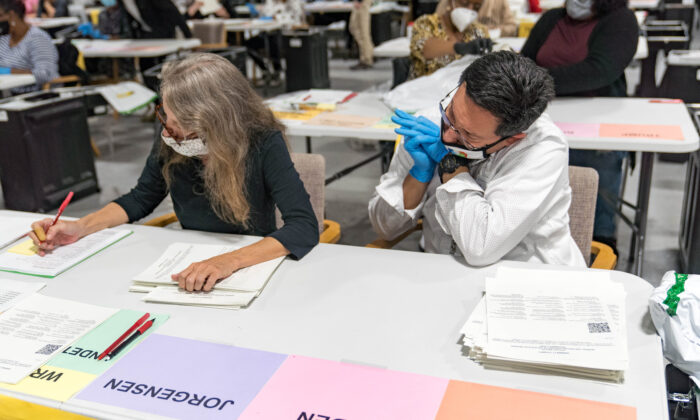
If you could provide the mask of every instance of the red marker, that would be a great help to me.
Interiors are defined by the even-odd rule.
[[[356,92],[353,92],[345,97],[340,103],[345,103],[347,102],[358,95]]]
[[[74,196],[74,192],[70,191],[67,196],[64,200],[59,208],[59,209],[56,216],[51,225],[52,226],[54,226],[57,222],[65,209],[70,202],[73,196]]]
[[[113,343],[105,350],[99,355],[98,360],[101,360],[118,346],[119,346],[121,342],[146,321],[150,315],[150,313],[146,313],[140,318],[125,332]]]
[[[107,360],[117,356],[120,352],[135,340],[146,332],[154,323],[155,319],[151,319],[142,326],[133,334],[125,341],[115,349],[107,356]]]

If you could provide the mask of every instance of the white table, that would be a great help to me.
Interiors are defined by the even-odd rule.
[[[76,25],[80,23],[80,18],[73,16],[67,16],[69,17],[46,18],[28,18],[27,22],[32,25],[44,29],[53,29],[72,25]]]
[[[232,19],[226,19],[224,20],[227,32],[240,32],[257,30],[258,31],[272,31],[281,29],[283,26],[282,24],[273,19],[253,19],[236,18]]]
[[[304,5],[305,12],[310,13],[350,13],[354,7],[354,3],[351,1],[339,1],[331,0],[329,1],[318,1],[306,3]],[[370,14],[376,14],[393,11],[401,13],[407,13],[409,10],[408,6],[402,6],[395,2],[381,2],[370,7]]]
[[[640,166],[640,181],[634,219],[631,223],[637,231],[633,236],[631,255],[634,257],[633,273],[641,276],[646,232],[647,214],[653,168],[653,156],[655,152],[678,153],[687,153],[697,150],[699,145],[697,129],[683,103],[668,103],[664,100],[639,98],[556,98],[546,110],[556,122],[595,124],[605,123],[624,124],[674,125],[680,126],[685,140],[631,138],[568,137],[570,149],[642,152],[642,160]],[[396,135],[391,128],[353,128],[307,125],[298,121],[283,121],[287,127],[287,134],[307,137],[307,151],[310,152],[310,142],[312,137],[344,137],[368,140],[391,141],[396,140]],[[360,94],[348,102],[339,106],[334,112],[344,114],[381,117],[391,114],[391,110],[381,102],[379,94]]]
[[[374,56],[388,58],[409,57],[410,53],[410,41],[408,37],[400,37],[385,42],[374,48]],[[520,52],[527,39],[522,37],[502,37],[494,39],[495,45],[503,44],[508,45],[514,52]],[[637,48],[633,60],[640,60],[648,57],[648,46],[646,37],[640,35]]]
[[[460,353],[459,331],[481,296],[486,275],[494,271],[496,266],[475,270],[450,256],[337,245],[319,245],[300,261],[284,261],[260,296],[246,310],[232,311],[143,303],[139,294],[127,293],[130,279],[157,258],[169,243],[180,241],[204,243],[240,243],[245,239],[239,236],[132,226],[134,234],[47,283],[43,294],[95,304],[172,315],[157,333],[263,350],[383,367],[389,369],[637,407],[638,420],[666,419],[664,364],[659,340],[648,316],[647,301],[652,289],[648,283],[630,274],[612,271],[610,278],[623,284],[627,292],[626,309],[630,368],[625,374],[625,384],[610,384],[555,376],[523,374],[484,369]],[[4,394],[91,416],[116,418],[115,409],[110,407],[88,410],[71,401],[62,404],[1,390]],[[2,273],[3,277],[26,281],[42,281],[38,278]],[[547,266],[505,262],[497,265],[543,268]],[[3,216],[17,213],[0,211]]]
[[[99,57],[112,59],[113,67],[113,81],[119,80],[119,75],[118,58],[133,58],[135,67],[138,73],[140,66],[139,62],[140,58],[147,58],[160,57],[193,49],[201,45],[201,40],[194,38],[190,39],[147,39],[137,40],[133,39],[111,40],[73,40],[72,43],[86,58],[95,58]]]
[[[30,85],[36,84],[36,80],[34,76],[30,74],[11,74],[9,75],[0,75],[0,91],[7,90]]]
[[[661,0],[630,0],[629,4],[629,8],[632,9],[654,9],[658,8],[660,1]]]

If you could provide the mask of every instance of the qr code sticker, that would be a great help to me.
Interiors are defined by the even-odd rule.
[[[609,325],[606,321],[601,323],[588,323],[589,334],[590,333],[607,333],[611,332]]]
[[[36,354],[50,355],[51,354],[61,347],[60,345],[52,344],[47,344],[42,348],[37,351]]]

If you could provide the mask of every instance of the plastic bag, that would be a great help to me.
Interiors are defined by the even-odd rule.
[[[660,287],[656,288],[649,299],[649,306],[652,319],[658,333],[662,340],[664,356],[675,366],[690,376],[696,385],[700,386],[700,275],[687,275],[670,271],[664,274]]]

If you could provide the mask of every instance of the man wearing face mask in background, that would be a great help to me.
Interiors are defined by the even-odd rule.
[[[414,22],[410,46],[410,54],[412,65],[410,77],[415,78],[430,74],[466,54],[483,54],[491,50],[493,43],[489,38],[487,27],[477,22],[478,14],[482,0],[442,0],[438,5],[435,14],[421,16]]]
[[[37,84],[29,89],[39,89],[41,85],[59,76],[58,69],[58,54],[48,34],[39,28],[30,25],[24,21],[25,7],[21,0],[0,0],[0,74],[31,74],[35,77]]]
[[[503,259],[584,267],[584,260],[570,233],[568,211],[571,201],[568,173],[568,146],[563,134],[544,111],[554,94],[551,77],[530,60],[511,52],[502,51],[482,56],[463,71],[458,86],[439,104],[442,120],[439,126],[423,117],[413,117],[398,110],[394,121],[402,126],[396,132],[404,136],[403,144],[396,152],[387,173],[383,175],[369,204],[369,215],[375,231],[384,239],[391,240],[412,227],[422,218],[426,252],[461,254],[470,265],[478,266],[491,264]]]
[[[627,0],[566,0],[566,7],[551,10],[542,15],[532,30],[520,54],[532,59],[539,65],[549,70],[554,81],[556,96],[626,96],[627,89],[624,71],[633,58],[638,44],[639,28],[633,12],[627,8]],[[622,174],[622,161],[627,152],[615,152],[572,150],[570,154],[570,165],[593,167],[599,174],[599,192],[595,216],[594,239],[615,247],[616,243],[615,206],[603,198],[618,197]]]

